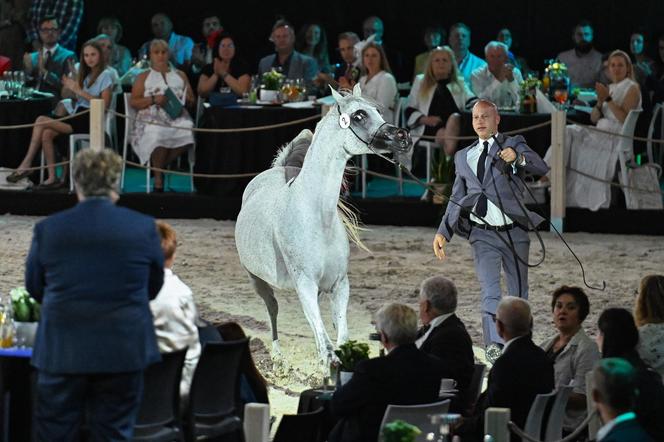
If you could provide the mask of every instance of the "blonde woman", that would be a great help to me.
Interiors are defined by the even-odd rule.
[[[458,141],[445,136],[458,136],[460,131],[461,111],[474,96],[460,75],[453,50],[447,46],[434,48],[430,53],[423,74],[416,75],[408,100],[408,106],[405,111],[407,126],[411,131],[411,136],[416,137],[420,135],[435,136],[435,143],[440,146],[444,155],[451,156],[455,153]]]

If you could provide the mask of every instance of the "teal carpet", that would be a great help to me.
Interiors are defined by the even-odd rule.
[[[424,190],[419,184],[413,183],[403,182],[403,195],[400,195],[399,190],[399,182],[377,177],[367,178],[367,198],[385,198],[394,197],[419,198],[423,195]],[[362,194],[361,189],[361,180],[358,179],[356,187],[357,191],[353,190],[350,194],[354,197],[361,198]]]
[[[125,173],[125,180],[123,193],[134,193],[138,192],[142,193],[146,193],[146,180],[145,169],[141,169],[128,166]],[[178,192],[191,193],[190,178],[184,175],[166,173],[164,179],[164,188],[165,192]],[[150,183],[152,192],[155,178],[151,178]]]

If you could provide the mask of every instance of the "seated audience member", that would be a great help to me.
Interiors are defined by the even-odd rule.
[[[113,80],[111,72],[107,70],[101,47],[95,40],[90,40],[83,44],[81,52],[81,63],[76,79],[64,76],[62,80],[63,96],[71,97],[61,101],[56,109],[56,115],[74,114],[90,107],[90,100],[97,98],[103,98],[106,107],[110,105],[113,86]],[[75,133],[89,133],[89,115],[83,114],[64,121],[54,121],[51,117],[41,116],[36,119],[36,123],[43,123],[33,128],[31,140],[25,157],[15,171],[6,178],[8,182],[14,183],[32,174],[34,172],[27,169],[31,167],[33,160],[39,149],[43,149],[49,177],[38,187],[45,190],[61,188],[65,181],[59,181],[56,175],[55,160],[55,149],[54,140],[58,137]]]
[[[35,52],[29,54],[25,54],[23,62],[25,72],[29,80],[33,82],[38,90],[51,93],[54,95],[56,103],[61,97],[62,78],[65,74],[72,73],[76,59],[75,53],[59,44],[60,34],[60,28],[57,20],[52,16],[46,16],[39,25],[39,35],[41,43],[41,49]]]
[[[425,72],[427,62],[431,51],[438,47],[443,45],[445,40],[445,31],[442,27],[437,26],[433,27],[427,27],[424,32],[423,37],[424,44],[426,48],[426,51],[419,54],[415,57],[415,63],[413,77],[414,78]]]
[[[521,72],[525,76],[529,70],[525,58],[517,56],[512,52],[513,42],[513,38],[510,29],[506,28],[501,28],[498,32],[496,39],[496,41],[500,42],[506,45],[508,49],[508,53],[509,63],[517,67]]]
[[[464,441],[468,436],[470,440],[480,440],[484,432],[484,417],[486,409],[490,407],[502,407],[511,409],[511,420],[523,429],[529,411],[536,395],[550,393],[554,387],[554,373],[553,366],[543,350],[535,345],[531,338],[532,318],[529,303],[523,299],[507,295],[499,303],[496,313],[496,327],[499,335],[505,342],[502,354],[495,362],[489,374],[487,390],[480,396],[474,414],[462,422],[458,432]],[[520,440],[512,433],[512,442]]]
[[[266,381],[257,368],[250,352],[246,352],[241,363],[241,372],[242,370],[240,395],[242,404],[254,402],[269,404],[267,381]],[[247,337],[241,326],[235,322],[228,322],[220,325],[217,328],[221,336],[224,341],[232,341],[246,339]]]
[[[593,47],[593,29],[592,24],[588,21],[582,20],[575,26],[572,37],[575,45],[572,49],[559,53],[557,58],[567,66],[571,87],[592,88],[599,77],[602,65],[602,54]]]
[[[360,68],[361,61],[356,50],[355,46],[359,41],[359,37],[353,32],[345,32],[338,35],[338,51],[341,58],[341,62],[336,64],[334,70],[333,77],[328,74],[320,73],[315,82],[323,89],[326,83],[336,88],[352,89],[359,79],[361,73]]]
[[[340,419],[329,435],[328,442],[362,442],[378,440],[379,427],[388,404],[409,405],[431,403],[437,401],[439,392],[442,366],[441,361],[418,350],[414,343],[417,332],[417,315],[414,310],[403,304],[392,303],[381,308],[375,315],[376,328],[387,352],[387,356],[369,359],[358,363],[351,379],[344,385],[336,390],[330,404],[332,413]]]
[[[601,361],[593,371],[594,385],[592,394],[604,426],[599,429],[596,441],[601,442],[655,442],[652,438],[647,434],[639,423],[634,410],[634,404],[637,400],[636,372],[629,362],[621,358],[608,358]]]
[[[192,132],[182,127],[193,127],[193,122],[184,105],[179,116],[172,118],[165,110],[168,100],[165,90],[170,89],[178,100],[188,106],[192,106],[195,99],[187,78],[183,72],[171,67],[169,61],[169,47],[165,40],[153,40],[150,45],[150,69],[138,75],[132,89],[130,105],[138,111],[131,138],[131,144],[141,163],[146,164],[150,161],[152,166],[163,169],[192,145],[194,141]],[[154,171],[154,192],[164,192],[162,172]],[[162,125],[148,124],[154,122]],[[173,126],[167,128],[161,125]]]
[[[648,275],[641,280],[639,294],[636,301],[635,315],[636,323],[639,328],[639,341],[638,352],[644,362],[664,377],[664,275]]]
[[[373,42],[380,45],[383,45],[384,27],[383,20],[376,16],[368,16],[363,22],[363,39],[366,40],[373,35]]]
[[[486,65],[475,70],[471,76],[472,91],[478,98],[490,100],[495,103],[498,107],[505,106],[509,107],[514,106],[518,103],[520,89],[520,85],[523,81],[520,70],[512,64],[509,63],[508,53],[508,49],[505,44],[495,41],[491,41],[485,47]]]
[[[471,36],[471,30],[465,23],[456,23],[451,26],[449,33],[449,46],[453,49],[460,73],[469,88],[471,87],[471,74],[477,69],[485,66],[487,62],[470,52]]]
[[[647,80],[647,88],[652,97],[651,103],[655,104],[664,102],[664,34],[658,38],[657,46],[658,50],[658,61],[655,72]]]
[[[474,369],[474,356],[472,348],[472,341],[463,323],[455,314],[457,303],[457,290],[453,282],[442,276],[434,276],[424,280],[420,286],[419,303],[419,316],[423,325],[420,335],[414,344],[423,352],[439,358],[445,364],[444,377],[455,379],[461,400],[459,406],[465,408],[466,401],[465,393],[470,384]]]
[[[595,132],[577,125],[568,125],[566,129],[565,152],[565,166],[605,181],[601,182],[571,171],[566,175],[566,206],[587,208],[594,211],[600,208],[608,208],[611,199],[609,182],[613,179],[618,158],[617,148],[621,138],[607,134]],[[628,55],[619,49],[609,55],[609,69],[612,82],[608,87],[600,83],[595,85],[598,101],[591,114],[591,120],[598,129],[615,133],[619,133],[630,110],[641,109],[641,93],[638,85],[634,80],[633,67]],[[549,147],[544,159],[550,166],[552,151]]]
[[[656,372],[648,367],[640,357],[637,351],[639,336],[632,314],[624,308],[608,308],[603,311],[598,320],[598,331],[597,342],[603,358],[624,358],[636,369],[636,382],[639,393],[634,410],[640,424],[655,441],[664,441],[664,400],[664,389],[661,376]]]
[[[589,299],[580,287],[562,286],[553,291],[551,305],[554,325],[557,330],[557,334],[540,345],[545,352],[547,356],[554,366],[555,387],[573,386],[573,391],[569,396],[563,428],[566,432],[573,432],[584,419],[587,411],[586,394],[586,375],[600,358],[599,350],[596,343],[588,337],[581,325],[589,313]]]
[[[363,38],[365,42],[371,36],[373,42],[381,46],[390,62],[393,75],[401,81],[410,81],[410,71],[404,71],[404,62],[402,54],[397,49],[384,39],[385,31],[383,20],[377,16],[368,16],[363,22]]]
[[[384,120],[390,123],[394,123],[395,119],[394,111],[395,111],[398,94],[396,81],[391,72],[390,66],[382,46],[372,42],[365,45],[361,54],[364,73],[359,80],[363,96],[371,99],[380,105],[383,115]]]
[[[331,72],[331,68],[328,50],[326,33],[322,25],[315,24],[307,24],[302,27],[299,32],[296,39],[296,47],[299,52],[315,59],[318,65],[319,71],[325,73]]]
[[[102,50],[102,55],[106,64],[106,68],[111,74],[113,81],[115,92],[119,93],[123,92],[119,83],[120,75],[116,68],[111,65],[112,55],[114,51],[114,44],[113,40],[109,35],[103,34],[99,34],[92,40],[96,41]]]
[[[204,67],[198,82],[198,94],[203,97],[207,97],[213,92],[219,92],[225,88],[240,96],[249,91],[251,84],[251,79],[248,66],[243,60],[237,57],[237,49],[233,37],[229,34],[223,32],[217,35],[214,46],[216,50],[215,56],[212,62]]]
[[[97,33],[110,36],[113,44],[109,64],[111,66],[117,71],[120,76],[124,75],[131,67],[132,63],[131,53],[127,47],[119,44],[123,33],[123,27],[118,19],[111,17],[105,17],[100,20],[97,27]]]
[[[430,53],[424,72],[416,77],[409,95],[407,107],[405,111],[406,125],[411,131],[411,136],[436,136],[435,142],[441,149],[441,155],[452,156],[456,153],[458,140],[445,138],[446,135],[454,137],[459,135],[460,131],[461,117],[460,112],[465,108],[466,104],[473,96],[460,74],[451,48],[445,46],[433,49]]]
[[[180,386],[180,395],[184,398],[188,397],[192,379],[201,351],[196,323],[198,314],[191,289],[174,274],[172,270],[176,255],[177,239],[175,230],[168,223],[161,221],[156,222],[164,258],[164,282],[160,291],[154,300],[150,301],[150,308],[152,313],[157,341],[160,353],[170,353],[187,348]]]
[[[217,54],[215,45],[218,42],[217,37],[223,30],[219,17],[215,15],[211,15],[204,18],[202,24],[202,33],[204,40],[199,43],[194,45],[192,52],[192,71],[197,74],[207,65],[212,63]]]
[[[642,96],[644,109],[651,110],[651,99],[648,88],[648,79],[655,74],[656,68],[655,62],[647,55],[646,48],[646,35],[644,31],[639,30],[632,33],[630,37],[630,53],[634,69],[635,79],[643,92]]]
[[[41,50],[42,34],[40,28],[47,17],[54,17],[60,26],[61,32],[59,35],[60,39],[60,44],[69,50],[75,51],[77,46],[77,40],[84,9],[84,0],[58,0],[57,2],[52,0],[20,0],[15,2],[17,5],[21,3],[30,3],[29,14],[28,12],[29,20],[26,27],[27,41],[31,42],[34,50]]]
[[[295,38],[295,33],[291,24],[285,20],[278,20],[273,26],[270,40],[274,43],[275,53],[264,57],[259,61],[258,74],[260,75],[273,69],[280,71],[289,79],[303,79],[308,82],[312,81],[317,76],[319,69],[315,59],[294,50]]]
[[[178,69],[186,70],[190,65],[194,43],[190,37],[176,34],[173,30],[173,24],[170,18],[164,13],[156,13],[151,20],[151,26],[153,35],[155,40],[163,40],[167,42],[169,48],[170,60]],[[138,51],[139,57],[145,57],[149,54],[151,45],[154,40],[150,40],[142,45]]]

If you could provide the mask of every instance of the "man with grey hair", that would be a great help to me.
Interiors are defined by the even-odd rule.
[[[457,289],[452,281],[439,274],[426,279],[421,283],[419,298],[419,316],[423,325],[415,344],[423,352],[441,359],[445,366],[444,377],[455,379],[459,392],[460,404],[463,408],[468,402],[465,397],[465,392],[471,381],[474,368],[474,356],[472,346],[472,341],[463,323],[455,313],[457,305]]]
[[[171,61],[178,69],[188,70],[191,61],[194,44],[193,39],[187,36],[176,34],[173,29],[173,23],[169,16],[164,13],[156,13],[151,19],[151,27],[154,39],[160,39],[166,41],[169,45]],[[140,47],[138,53],[139,57],[149,57],[150,47],[152,40],[149,40]]]
[[[74,177],[79,204],[37,223],[26,265],[25,279],[27,291],[43,305],[31,363],[37,370],[35,418],[37,441],[78,440],[81,423],[86,422],[92,440],[130,441],[142,394],[144,368],[160,359],[149,303],[157,294],[162,286],[164,261],[154,219],[115,205],[122,163],[121,157],[109,149],[83,149],[75,158]]]
[[[411,405],[435,402],[438,397],[442,367],[441,361],[418,350],[414,344],[417,332],[417,313],[411,308],[402,304],[392,303],[381,308],[376,314],[375,319],[376,329],[388,354],[384,356],[363,361],[356,365],[352,379],[336,390],[331,401],[331,410],[340,419],[329,435],[328,442],[364,442],[377,440],[381,421],[388,404]]]
[[[258,72],[259,77],[273,69],[280,71],[287,79],[303,79],[307,82],[311,82],[317,75],[319,71],[318,63],[314,58],[299,52],[294,49],[295,41],[295,34],[293,26],[286,20],[281,19],[274,24],[271,33],[270,40],[274,45],[275,53],[264,57],[259,61]]]
[[[523,429],[529,411],[536,395],[550,393],[554,388],[554,377],[553,366],[542,349],[533,343],[531,337],[532,319],[530,307],[527,301],[519,297],[507,296],[499,302],[496,313],[496,326],[498,333],[505,343],[502,354],[495,362],[489,374],[487,390],[480,397],[474,414],[462,424],[461,430],[462,434],[473,434],[477,436],[484,434],[483,423],[486,409],[492,407],[502,407],[511,409],[511,420]],[[516,442],[519,438],[512,434],[512,441]]]
[[[520,85],[523,81],[522,75],[519,69],[509,62],[509,49],[505,44],[497,41],[491,41],[485,47],[485,57],[488,64],[473,71],[471,77],[472,90],[478,98],[485,99],[492,101],[499,107],[504,107],[515,106],[518,102]]]

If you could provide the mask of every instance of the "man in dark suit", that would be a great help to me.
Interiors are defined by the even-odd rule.
[[[377,440],[381,422],[388,404],[407,405],[431,403],[437,401],[440,383],[441,361],[425,354],[417,349],[414,343],[417,331],[417,315],[409,306],[393,303],[385,306],[378,311],[375,318],[376,328],[381,337],[381,341],[388,352],[387,356],[362,361],[357,365],[350,381],[335,391],[331,403],[331,410],[340,420],[329,435],[328,442],[365,442]]]
[[[319,68],[316,60],[309,56],[301,53],[294,50],[295,40],[295,33],[291,24],[285,20],[278,20],[273,26],[270,40],[274,43],[275,53],[264,57],[259,61],[258,74],[261,75],[269,71],[274,68],[282,72],[285,77],[289,79],[303,79],[309,84],[315,79],[319,71]]]
[[[501,267],[504,271],[509,295],[528,299],[528,260],[530,243],[528,232],[545,220],[536,213],[526,210],[522,200],[524,185],[520,178],[527,172],[543,176],[548,171],[548,167],[536,152],[532,151],[521,136],[509,137],[497,133],[500,118],[495,104],[487,100],[478,100],[472,109],[473,127],[479,138],[474,143],[456,153],[455,158],[456,175],[449,204],[433,241],[434,254],[441,260],[445,257],[444,248],[455,232],[470,240],[473,250],[476,273],[481,287],[482,303],[481,307],[484,341],[487,348],[504,344],[496,333],[495,322],[496,308],[501,298]]]
[[[39,222],[35,227],[32,243],[26,265],[26,286],[30,294],[43,304],[31,363],[37,370],[36,432],[38,441],[77,441],[80,423],[86,420],[93,440],[121,441],[130,440],[142,393],[143,369],[160,358],[148,301],[156,296],[163,283],[163,255],[153,219],[115,205],[122,159],[109,149],[84,149],[75,158],[74,175],[79,203],[74,207]]]
[[[597,432],[597,442],[649,442],[653,440],[639,423],[633,410],[636,398],[637,376],[635,369],[627,360],[620,358],[607,358],[598,362],[593,374],[594,386],[592,394],[598,411],[605,425]]]
[[[457,289],[452,281],[440,275],[436,275],[423,281],[420,288],[419,303],[419,315],[423,325],[416,343],[420,350],[441,359],[445,367],[443,377],[456,379],[460,400],[458,405],[462,407],[466,404],[465,392],[471,381],[474,369],[474,356],[472,346],[472,341],[463,323],[455,314],[457,303]]]
[[[528,302],[520,298],[508,296],[502,299],[498,306],[496,326],[499,334],[506,343],[502,354],[496,361],[489,374],[487,389],[479,399],[474,415],[463,422],[459,431],[463,440],[482,440],[484,429],[484,415],[487,408],[494,407],[502,407],[511,409],[511,420],[523,429],[529,411],[536,395],[550,393],[554,388],[554,377],[553,366],[542,349],[533,343],[531,337],[532,317]],[[512,435],[512,442],[521,440]]]
[[[72,51],[59,44],[61,30],[58,22],[56,18],[52,16],[46,16],[41,21],[39,27],[39,34],[42,45],[40,49],[24,56],[24,68],[27,75],[39,90],[53,94],[56,102],[60,99],[62,86],[62,76],[70,73],[74,75],[73,69],[76,61],[76,56]]]

